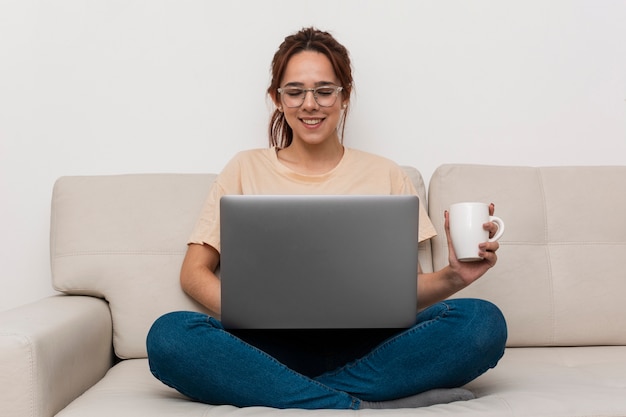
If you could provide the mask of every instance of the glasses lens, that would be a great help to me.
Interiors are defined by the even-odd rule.
[[[332,87],[318,87],[315,92],[315,96],[317,103],[321,106],[325,107],[329,107],[333,105],[336,101],[337,96],[337,92],[336,88]]]
[[[306,93],[305,90],[298,88],[286,88],[282,90],[282,95],[284,103],[287,107],[298,107],[302,105]]]

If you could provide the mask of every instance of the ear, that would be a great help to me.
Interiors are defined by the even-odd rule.
[[[345,91],[342,91],[340,97],[342,100],[342,106],[341,106],[343,110],[347,109],[350,103],[350,99],[349,95],[346,94]]]
[[[282,112],[283,111],[282,106],[279,95],[277,91],[272,91],[274,92],[270,93],[270,96],[275,106],[277,107],[278,111]]]

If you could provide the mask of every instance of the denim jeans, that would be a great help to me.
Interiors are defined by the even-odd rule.
[[[430,389],[460,387],[495,366],[503,354],[507,333],[504,317],[497,307],[486,301],[475,299],[455,299],[438,303],[417,314],[416,325],[391,333],[383,331],[283,331],[229,332],[214,318],[196,312],[175,312],[164,315],[155,322],[146,339],[151,372],[156,378],[194,400],[211,404],[228,404],[238,406],[265,406],[277,408],[330,409],[358,409],[361,400],[382,401],[410,396]]]

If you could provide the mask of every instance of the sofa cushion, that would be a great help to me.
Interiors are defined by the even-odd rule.
[[[205,311],[182,291],[179,284],[179,272],[186,249],[186,243],[215,176],[211,174],[143,174],[137,175],[62,177],[55,184],[52,201],[51,236],[51,254],[53,285],[57,290],[70,294],[88,295],[105,298],[110,304],[113,322],[115,353],[122,358],[146,358],[145,338],[152,323],[163,313],[179,310]],[[419,193],[423,204],[426,204],[425,186],[420,173],[412,167],[404,167]],[[432,270],[430,241],[420,243],[420,261],[424,270]]]
[[[542,168],[463,165],[446,165],[438,168],[431,178],[429,189],[429,210],[436,229],[443,232],[443,212],[453,203],[463,201],[494,202],[497,216],[504,218],[506,228],[498,255],[498,264],[477,282],[456,296],[485,298],[492,301],[503,310],[509,326],[509,346],[566,346],[626,344],[626,303],[622,302],[626,289],[626,273],[623,266],[626,251],[626,167],[546,167]],[[448,253],[444,232],[432,241],[434,268],[440,268],[447,264]]]
[[[61,412],[57,417],[111,416],[124,417],[147,415],[154,417],[232,416],[237,417],[256,416],[280,416],[289,417],[308,416],[323,417],[343,415],[428,416],[457,415],[465,417],[508,417],[615,416],[624,415],[626,406],[626,347],[585,347],[581,348],[509,348],[497,367],[489,371],[467,386],[478,398],[474,400],[418,409],[344,411],[330,410],[279,410],[261,407],[239,408],[231,406],[213,406],[190,401],[180,394],[162,384],[150,374],[146,359],[126,360],[115,366],[101,381]]]

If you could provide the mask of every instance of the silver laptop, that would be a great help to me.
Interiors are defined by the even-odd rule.
[[[418,234],[418,198],[414,196],[249,196],[224,196],[221,200],[221,259],[222,323],[228,329],[337,329],[360,328],[405,328],[414,324],[416,315]]]

